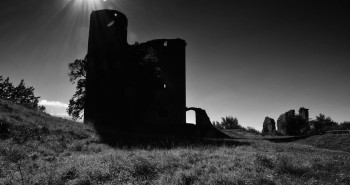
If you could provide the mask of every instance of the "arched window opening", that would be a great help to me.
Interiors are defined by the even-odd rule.
[[[191,124],[196,124],[196,115],[195,111],[191,110],[190,110],[186,112],[186,123]]]

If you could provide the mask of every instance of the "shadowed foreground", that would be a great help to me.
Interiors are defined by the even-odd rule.
[[[102,144],[92,129],[82,124],[58,118],[54,118],[46,114],[37,112],[0,100],[0,119],[1,125],[0,134],[0,184],[136,184],[345,184],[350,184],[350,155],[346,152],[319,149],[311,146],[292,143],[274,143],[267,141],[245,139],[227,143],[219,142],[212,140],[205,142],[189,141],[164,147],[153,145],[130,146],[125,143],[119,143],[115,148]],[[140,142],[136,140],[132,142]]]

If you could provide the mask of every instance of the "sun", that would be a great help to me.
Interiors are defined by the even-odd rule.
[[[78,7],[90,10],[94,10],[106,8],[108,3],[111,3],[108,1],[112,1],[110,0],[71,0],[69,1],[74,1],[74,5],[75,3],[76,7]]]

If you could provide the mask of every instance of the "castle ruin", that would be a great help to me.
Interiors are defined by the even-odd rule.
[[[309,109],[307,109],[303,107],[299,108],[299,113],[300,114],[296,115],[295,110],[291,110],[285,113],[280,115],[277,121],[277,125],[278,129],[279,132],[285,135],[300,135],[304,134],[309,130],[308,126],[309,118]]]
[[[195,133],[198,128],[192,125],[186,124],[186,84],[185,61],[185,52],[186,42],[181,39],[162,39],[152,40],[144,43],[131,45],[127,44],[127,31],[128,21],[126,17],[123,13],[113,10],[99,10],[91,13],[87,60],[88,62],[87,72],[86,99],[84,113],[84,123],[93,124],[99,133],[106,134],[123,136],[132,133],[138,135],[182,135],[186,136]]]

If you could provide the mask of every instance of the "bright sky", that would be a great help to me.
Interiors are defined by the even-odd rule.
[[[349,7],[339,1],[329,3],[305,1],[242,1],[222,0],[218,1],[200,0],[86,0],[13,0],[0,2],[0,75],[7,76],[17,85],[22,77],[26,84],[35,87],[35,94],[41,97],[42,102],[51,114],[64,115],[66,107],[75,90],[75,86],[70,84],[68,76],[68,63],[85,56],[87,49],[89,22],[89,15],[93,9],[115,9],[125,13],[129,21],[129,44],[161,38],[182,38],[188,43],[186,48],[187,72],[187,106],[204,107],[213,122],[225,116],[233,116],[238,118],[240,124],[261,129],[263,120],[267,116],[277,119],[279,115],[291,109],[298,109],[303,106],[310,109],[310,117],[314,119],[317,114],[322,113],[339,122],[350,120],[350,44],[350,30]]]

